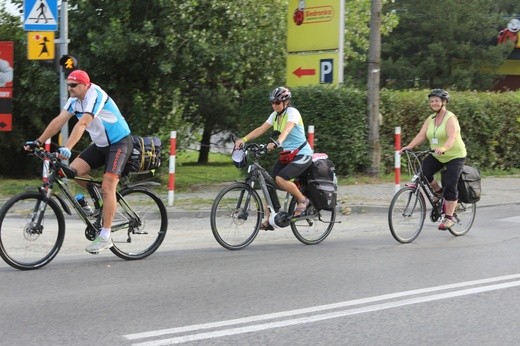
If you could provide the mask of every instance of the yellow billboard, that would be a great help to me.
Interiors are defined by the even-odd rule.
[[[338,84],[342,82],[339,60],[339,52],[315,53],[309,52],[311,53],[299,54],[289,54],[287,58],[287,63],[286,84],[291,87],[300,86],[320,84]]]
[[[289,0],[287,42],[287,48],[288,52],[296,52],[320,50],[335,50],[340,48],[340,33],[342,20],[341,17],[343,13],[341,7],[344,2],[341,0]]]

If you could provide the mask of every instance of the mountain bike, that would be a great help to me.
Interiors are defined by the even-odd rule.
[[[48,165],[48,176],[36,190],[21,193],[9,199],[0,210],[0,255],[6,263],[17,269],[23,270],[38,269],[51,262],[59,252],[64,240],[66,224],[64,213],[72,215],[69,203],[86,226],[85,237],[92,242],[100,232],[103,208],[103,202],[101,194],[101,181],[89,178],[77,177],[75,170],[61,162],[55,153],[50,153],[40,149],[35,149],[32,154],[43,161]],[[167,231],[168,221],[166,209],[160,197],[148,187],[160,183],[150,182],[130,183],[128,178],[124,178],[120,181],[121,186],[117,193],[117,209],[111,230],[113,245],[110,249],[116,256],[126,260],[135,260],[144,258],[155,252],[164,240]],[[86,184],[87,190],[94,203],[95,209],[94,213],[87,213],[69,190],[68,179],[72,179]],[[55,193],[55,186],[60,193]]]
[[[411,182],[396,192],[390,204],[388,215],[388,220],[391,233],[396,240],[401,243],[410,243],[418,237],[423,228],[427,213],[426,208],[426,200],[428,200],[432,208],[429,217],[432,222],[438,222],[444,215],[444,198],[437,196],[428,182],[422,171],[422,162],[425,157],[433,152],[432,150],[420,151],[415,152],[410,150],[406,150],[407,165],[410,175],[413,175]],[[454,236],[461,236],[467,233],[472,226],[476,215],[476,203],[463,203],[458,201],[453,218],[455,224],[447,230]]]
[[[247,175],[244,182],[236,182],[226,187],[218,193],[212,206],[210,217],[212,231],[215,238],[220,245],[229,250],[235,250],[242,249],[251,244],[258,234],[264,215],[264,206],[256,187],[260,188],[270,212],[269,224],[275,228],[282,228],[290,226],[295,237],[304,244],[309,245],[317,244],[325,240],[331,232],[336,221],[336,198],[337,192],[335,188],[331,192],[331,208],[319,209],[314,206],[312,200],[307,210],[299,216],[293,216],[297,200],[287,192],[282,209],[276,192],[279,188],[266,169],[261,166],[259,159],[267,154],[267,145],[248,142],[243,146],[244,157],[253,160],[248,166]],[[306,195],[306,182],[300,177],[294,180],[304,195]]]

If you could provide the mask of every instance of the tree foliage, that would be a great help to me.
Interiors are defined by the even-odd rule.
[[[431,2],[408,0],[400,0],[389,6],[399,15],[399,24],[383,43],[383,66],[382,73],[383,85],[400,88],[419,87],[442,87],[454,89],[487,89],[492,88],[497,79],[496,71],[506,58],[512,47],[508,45],[498,45],[494,44],[502,18],[502,13],[493,0],[474,0],[466,3],[456,0],[442,0]]]

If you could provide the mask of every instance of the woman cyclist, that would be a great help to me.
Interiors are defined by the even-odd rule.
[[[406,150],[412,149],[427,140],[429,141],[430,147],[434,152],[423,160],[423,172],[435,192],[439,195],[442,193],[446,202],[445,211],[445,217],[439,226],[439,230],[446,230],[450,228],[454,225],[453,216],[458,200],[458,195],[457,184],[462,171],[467,153],[464,142],[461,137],[460,126],[457,117],[450,111],[446,108],[450,100],[450,96],[448,92],[442,89],[434,89],[429,93],[428,97],[431,108],[435,113],[427,117],[420,131],[410,143],[401,149],[401,153]],[[443,175],[443,188],[441,189],[437,181],[434,180],[434,174],[438,172],[445,167],[446,169]]]
[[[245,142],[258,138],[265,133],[272,127],[280,133],[277,139],[277,143],[269,143],[266,150],[271,151],[277,147],[281,147],[285,150],[294,150],[300,148],[298,153],[291,162],[285,164],[277,160],[272,170],[271,174],[280,188],[288,192],[296,198],[297,202],[294,215],[299,216],[306,210],[309,205],[309,201],[301,192],[292,180],[302,174],[312,163],[312,150],[306,138],[303,122],[300,112],[295,108],[290,105],[291,93],[289,89],[281,86],[274,89],[270,94],[269,99],[272,105],[273,111],[265,122],[242,138],[235,141],[235,149],[239,149]],[[268,223],[269,215],[266,211],[267,220],[262,221],[261,229],[271,230],[274,228]]]

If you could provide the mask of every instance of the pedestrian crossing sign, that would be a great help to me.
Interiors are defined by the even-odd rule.
[[[58,0],[24,0],[24,30],[29,31],[58,31],[57,9],[58,5]]]
[[[28,60],[53,60],[55,56],[55,33],[51,31],[37,32],[32,31],[27,33],[28,51]]]

